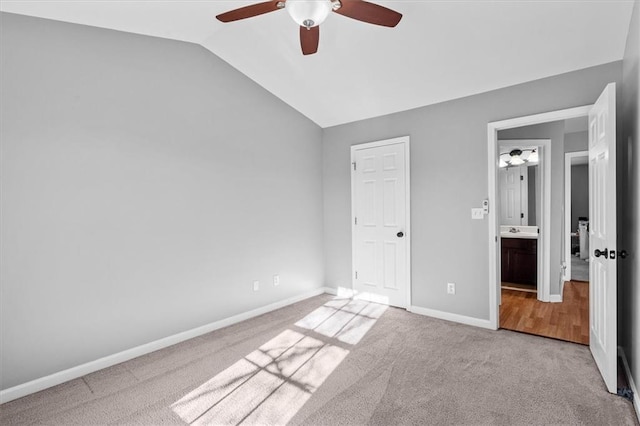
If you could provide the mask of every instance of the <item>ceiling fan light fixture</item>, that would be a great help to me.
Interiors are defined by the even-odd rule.
[[[314,27],[320,25],[326,18],[333,9],[333,4],[331,0],[287,0],[285,4],[286,9],[294,21],[299,25],[308,28]]]

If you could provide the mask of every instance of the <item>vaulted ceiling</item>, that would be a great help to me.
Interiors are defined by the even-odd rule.
[[[317,55],[301,55],[297,25],[284,10],[236,22],[223,24],[214,18],[219,13],[253,3],[249,1],[169,1],[3,0],[0,5],[2,11],[197,43],[211,51],[322,127],[327,127],[423,106],[622,59],[633,5],[633,0],[513,0],[427,1],[405,0],[374,2],[402,13],[404,18],[396,28],[377,27],[332,13],[320,27],[320,43]]]

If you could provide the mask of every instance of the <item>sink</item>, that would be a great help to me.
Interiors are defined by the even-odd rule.
[[[533,239],[537,239],[539,235],[539,228],[536,226],[518,226],[500,225],[500,234],[501,238],[510,238]]]

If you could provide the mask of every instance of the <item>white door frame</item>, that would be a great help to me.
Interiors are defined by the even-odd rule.
[[[593,105],[572,108],[487,123],[488,157],[488,196],[490,204],[495,207],[489,209],[488,220],[489,284],[490,302],[489,300],[490,323],[493,329],[499,329],[500,282],[498,268],[499,257],[497,251],[499,247],[498,241],[499,235],[499,214],[496,214],[497,186],[498,154],[498,131],[508,129],[580,117],[587,116]]]
[[[350,147],[351,165],[355,163],[355,156],[357,150],[365,149],[398,144],[403,144],[405,156],[405,184],[406,188],[405,205],[405,230],[406,258],[406,275],[407,279],[406,288],[406,310],[410,312],[411,306],[412,295],[411,274],[411,236],[410,205],[410,136],[403,136],[395,138],[353,145]],[[356,230],[355,225],[355,214],[356,210],[355,199],[355,176],[352,172],[351,177],[351,222],[352,260],[352,279],[351,288],[353,293],[355,282],[355,263],[356,255],[355,234]]]
[[[550,225],[551,211],[550,207],[551,191],[551,139],[526,139],[518,140],[508,139],[506,140],[498,140],[498,149],[501,147],[534,147],[538,148],[540,185],[541,192],[540,209],[541,214],[540,221],[537,225],[541,231],[537,241],[537,275],[538,279],[537,290],[537,299],[546,302],[550,301],[550,284],[551,280],[550,271]],[[497,227],[499,234],[500,226],[500,220],[499,209],[501,200],[498,191],[495,198]],[[497,271],[501,271],[501,240],[498,236],[496,251],[497,261]],[[498,295],[499,301],[502,293],[498,290]],[[497,278],[499,284],[501,284],[501,280],[499,276]],[[497,165],[496,174],[497,175],[499,167]]]
[[[570,281],[572,276],[571,261],[571,221],[572,215],[571,202],[572,192],[571,188],[572,170],[571,172],[573,158],[585,157],[588,159],[589,150],[582,151],[565,153],[565,172],[564,187],[565,191],[564,212],[565,217],[564,226],[564,245],[565,249],[564,258],[564,281]],[[562,290],[560,295],[562,298]]]

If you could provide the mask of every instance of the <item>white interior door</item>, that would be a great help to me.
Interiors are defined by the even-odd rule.
[[[354,162],[352,171],[353,207],[353,288],[357,297],[398,307],[407,307],[409,274],[408,267],[408,213],[407,204],[409,191],[408,180],[407,142],[403,142],[379,145],[375,143],[352,147],[352,157]]]
[[[590,255],[590,298],[589,302],[590,316],[590,349],[610,393],[617,393],[617,338],[616,289],[617,285],[616,274],[616,138],[615,83],[610,83],[589,112],[589,167]]]
[[[522,177],[523,173],[522,168],[526,174],[526,167],[510,167],[506,168],[500,168],[499,173],[500,203],[501,209],[501,225],[512,225],[516,226],[523,225],[527,225],[527,223],[523,223],[522,198]]]

